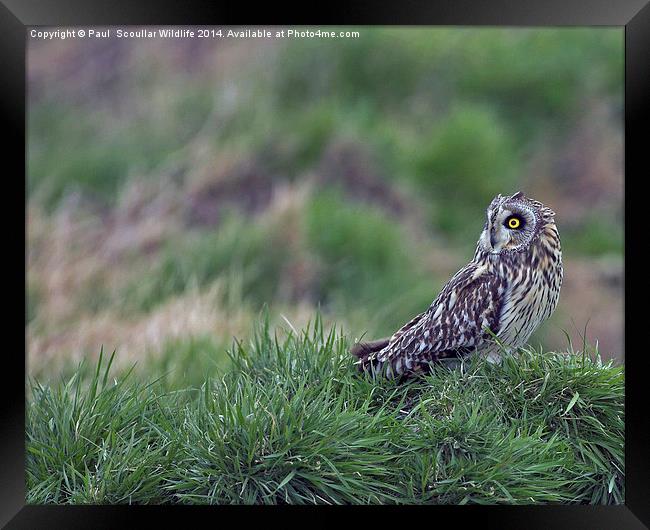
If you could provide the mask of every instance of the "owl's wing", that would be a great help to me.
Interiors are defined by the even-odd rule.
[[[366,360],[376,368],[389,362],[395,373],[401,374],[418,370],[426,363],[447,357],[465,354],[479,347],[491,338],[486,328],[496,334],[498,332],[502,298],[506,290],[505,280],[486,272],[485,267],[471,263],[454,275],[431,305],[427,311],[417,316],[394,334],[389,340],[388,345]]]

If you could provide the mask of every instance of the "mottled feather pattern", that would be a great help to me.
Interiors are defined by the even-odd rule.
[[[527,198],[520,192],[510,197],[497,196],[488,207],[486,224],[478,244],[473,260],[455,274],[445,286],[426,311],[411,320],[388,339],[371,343],[358,343],[352,352],[359,357],[359,366],[374,373],[385,370],[386,375],[411,375],[429,367],[431,363],[450,357],[462,356],[476,350],[493,357],[504,345],[511,348],[521,347],[538,326],[551,315],[557,305],[562,279],[562,261],[559,235],[553,219],[554,212],[538,202]],[[503,218],[520,217],[521,231],[503,229]]]

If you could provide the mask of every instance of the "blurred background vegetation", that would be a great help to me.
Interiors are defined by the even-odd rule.
[[[446,280],[471,258],[490,198],[520,190],[556,209],[565,258],[565,279],[558,311],[530,340],[549,349],[565,350],[568,335],[576,345],[598,342],[602,356],[623,360],[623,29],[615,28],[511,29],[484,28],[358,29],[361,36],[349,39],[113,40],[28,41],[27,334],[29,372],[45,379],[69,370],[82,358],[97,356],[101,347],[118,352],[116,361],[126,367],[134,362],[151,377],[167,372],[171,386],[200,381],[206,373],[227,363],[225,352],[234,337],[246,340],[261,309],[267,304],[274,323],[300,328],[321,309],[326,322],[339,324],[350,338],[385,336],[428,306]]]

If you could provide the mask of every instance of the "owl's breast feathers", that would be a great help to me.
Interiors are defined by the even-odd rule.
[[[540,236],[528,250],[514,257],[511,263],[505,260],[503,270],[509,288],[504,298],[500,318],[499,340],[512,347],[518,347],[524,344],[539,325],[551,316],[558,304],[563,275],[562,257],[559,236],[553,223],[540,232]]]
[[[498,334],[502,299],[507,287],[505,278],[492,272],[487,264],[478,262],[470,262],[467,266],[456,273],[425,312],[417,316],[395,333],[380,349],[359,351],[360,364],[363,369],[381,370],[385,367],[389,374],[402,374],[408,372],[415,372],[427,367],[429,363],[443,358],[459,356],[478,348],[490,338],[490,333]]]

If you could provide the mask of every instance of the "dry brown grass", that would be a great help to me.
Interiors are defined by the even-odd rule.
[[[244,302],[228,276],[222,276],[205,289],[193,288],[166,301],[149,312],[135,315],[125,312],[118,301],[90,310],[87,299],[100,289],[115,294],[154,259],[160,244],[183,228],[182,204],[184,199],[179,190],[153,182],[136,181],[129,184],[116,208],[106,215],[88,210],[86,204],[69,200],[50,217],[32,203],[28,208],[28,285],[37,292],[38,309],[35,317],[26,327],[30,373],[37,373],[45,368],[54,371],[65,362],[97,357],[101,348],[118,351],[117,362],[126,365],[160,350],[169,340],[207,335],[229,342],[234,337],[243,339],[252,333],[259,310]],[[280,297],[294,303],[275,306],[276,314],[281,315],[298,328],[312,319],[316,309],[303,295],[311,282],[310,258],[300,247],[299,221],[300,209],[308,196],[311,185],[304,183],[297,186],[282,186],[273,191],[273,198],[261,221],[278,227],[287,252],[294,257],[281,278]]]

